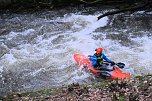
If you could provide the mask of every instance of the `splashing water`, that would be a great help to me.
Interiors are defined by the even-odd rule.
[[[38,22],[30,22],[31,25],[34,25],[34,27],[21,31],[16,32],[12,31],[8,34],[0,36],[1,40],[0,46],[3,51],[1,52],[0,67],[0,72],[1,82],[3,90],[9,86],[11,90],[18,91],[18,89],[28,91],[64,85],[74,83],[72,82],[77,82],[81,83],[86,82],[90,82],[91,75],[87,73],[82,73],[82,71],[75,63],[72,57],[74,53],[81,53],[86,55],[93,54],[95,49],[98,47],[104,47],[104,53],[112,60],[116,62],[124,62],[126,65],[125,71],[132,74],[132,75],[151,74],[152,70],[151,66],[152,64],[151,53],[152,48],[151,44],[152,42],[151,37],[146,34],[142,37],[131,37],[135,34],[132,32],[128,32],[126,30],[112,31],[106,27],[113,25],[109,18],[105,17],[98,21],[97,22],[97,17],[100,14],[90,15],[72,14],[67,14],[62,17],[57,17],[52,20],[48,19],[36,20]],[[4,82],[7,78],[11,78],[12,82],[11,84],[8,82]],[[15,83],[18,85],[16,89],[13,84]],[[127,42],[124,38],[127,33]],[[101,28],[101,32],[96,30]],[[123,45],[126,43],[130,45]],[[41,19],[39,18],[33,18],[36,19]]]

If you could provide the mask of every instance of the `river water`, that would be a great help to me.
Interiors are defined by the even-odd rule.
[[[56,87],[78,82],[79,84],[85,83],[89,83],[94,81],[93,75],[84,72],[81,67],[77,66],[74,61],[72,57],[74,53],[79,53],[87,55],[94,54],[94,50],[98,47],[104,47],[104,53],[112,60],[116,62],[122,62],[126,64],[126,66],[123,70],[128,73],[132,74],[133,76],[140,75],[152,74],[152,31],[152,12],[148,12],[142,11],[129,14],[130,13],[120,14],[114,15],[109,17],[105,17],[97,21],[97,17],[105,12],[110,10],[90,7],[86,8],[75,7],[75,8],[69,7],[71,8],[67,8],[59,10],[46,10],[31,12],[14,13],[9,11],[1,12],[0,19],[0,95],[6,94],[10,92],[27,91],[32,91],[49,88]]]

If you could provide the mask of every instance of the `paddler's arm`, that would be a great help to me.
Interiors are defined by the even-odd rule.
[[[107,61],[109,63],[111,63],[111,65],[115,65],[115,62],[111,61],[110,59],[106,57],[104,53],[102,53],[103,59]]]
[[[106,57],[104,53],[102,53],[103,59],[107,61],[109,63],[111,63],[111,60],[107,57]]]
[[[93,55],[94,56],[88,55],[88,57],[91,61],[91,65],[94,67],[97,63],[97,57]]]
[[[91,61],[95,60],[96,62],[97,58],[93,55],[94,56],[88,55],[88,57]]]

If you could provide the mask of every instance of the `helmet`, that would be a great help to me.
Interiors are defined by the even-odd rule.
[[[94,51],[96,51],[96,53],[101,54],[103,50],[102,48],[98,48]]]

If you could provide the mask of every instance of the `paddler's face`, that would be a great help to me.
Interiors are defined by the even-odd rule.
[[[103,53],[100,52],[96,52],[96,55],[99,56]]]

